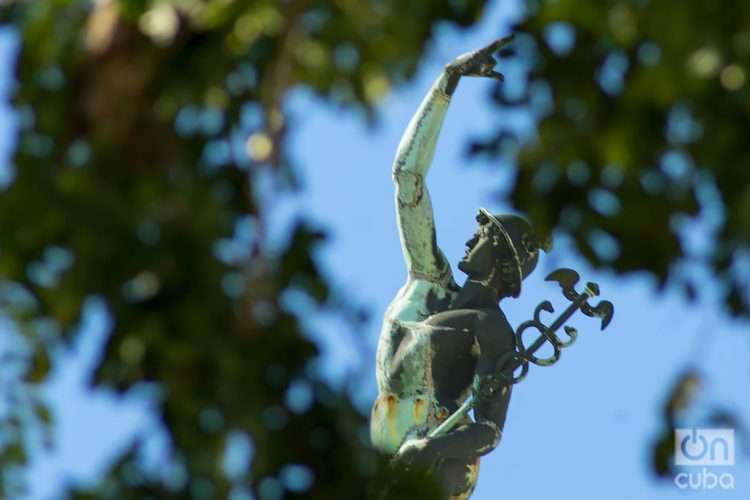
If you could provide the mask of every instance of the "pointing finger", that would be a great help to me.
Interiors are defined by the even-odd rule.
[[[486,74],[486,76],[495,79],[499,81],[504,81],[504,75],[496,71],[492,70]]]
[[[484,49],[490,53],[496,53],[500,48],[509,43],[513,40],[514,36],[513,34],[496,40]]]

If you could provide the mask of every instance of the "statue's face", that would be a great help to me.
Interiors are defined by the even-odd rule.
[[[465,273],[471,278],[480,279],[486,278],[490,273],[495,263],[495,257],[493,249],[490,223],[487,219],[486,221],[479,221],[479,225],[475,233],[466,243],[467,248],[465,255],[458,264],[458,268]]]

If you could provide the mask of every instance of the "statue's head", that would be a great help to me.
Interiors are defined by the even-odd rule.
[[[472,238],[466,242],[467,249],[466,254],[457,267],[472,279],[483,282],[497,290],[499,297],[516,297],[520,294],[522,281],[536,268],[539,249],[549,250],[549,243],[541,241],[534,233],[530,223],[523,217],[511,214],[493,215],[481,207],[477,216],[478,228]]]

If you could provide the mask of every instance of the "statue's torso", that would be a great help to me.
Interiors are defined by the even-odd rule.
[[[479,353],[477,341],[467,325],[474,311],[451,311],[451,318],[441,317],[441,312],[448,309],[455,292],[439,287],[431,282],[415,282],[407,283],[386,312],[377,353],[377,373],[379,396],[373,406],[371,418],[371,437],[374,446],[387,453],[394,454],[407,436],[424,434],[450,415],[468,395]]]

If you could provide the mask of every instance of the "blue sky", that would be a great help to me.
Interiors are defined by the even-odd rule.
[[[748,325],[732,322],[722,315],[711,293],[698,304],[687,304],[675,290],[658,295],[653,281],[643,276],[621,277],[588,269],[561,239],[549,256],[544,256],[537,271],[526,282],[523,297],[500,304],[513,326],[528,318],[539,300],[550,299],[560,310],[563,306],[557,286],[542,281],[550,270],[561,266],[577,268],[584,279],[599,282],[603,296],[616,304],[615,319],[605,332],[599,332],[595,321],[579,316],[572,322],[580,332],[578,343],[563,353],[562,360],[552,368],[533,367],[527,379],[515,388],[501,445],[483,460],[475,499],[518,498],[605,498],[615,499],[682,498],[685,494],[669,482],[654,482],[648,464],[649,441],[657,434],[662,402],[674,378],[687,367],[696,367],[706,380],[700,397],[703,408],[715,403],[734,408],[745,423],[750,423],[750,400],[747,389],[750,376]],[[468,33],[442,28],[415,82],[389,96],[379,107],[377,127],[370,128],[360,116],[328,107],[304,92],[295,93],[288,104],[297,124],[290,141],[304,186],[300,194],[271,202],[279,239],[295,213],[307,213],[332,235],[317,257],[334,284],[371,312],[371,320],[355,333],[336,317],[322,314],[310,318],[305,327],[324,349],[319,367],[335,382],[356,371],[371,374],[355,390],[364,408],[374,396],[374,351],[383,311],[406,278],[395,223],[390,165],[402,131],[442,65],[460,53],[480,47],[499,34],[505,34],[516,9],[513,2],[497,2],[479,26]],[[94,481],[121,448],[137,436],[147,437],[152,459],[165,451],[164,441],[154,427],[151,406],[153,388],[139,387],[121,399],[106,391],[85,389],[89,366],[95,361],[109,322],[102,305],[91,300],[78,343],[58,354],[59,366],[43,390],[57,421],[52,451],[36,447],[28,477],[32,488],[28,499],[54,499],[63,481]],[[439,243],[451,263],[457,263],[474,228],[474,216],[479,205],[497,211],[509,209],[491,195],[508,184],[511,169],[466,160],[466,139],[491,131],[502,119],[523,125],[524,117],[499,116],[489,103],[490,80],[467,79],[461,82],[448,114],[428,182],[435,210]],[[691,498],[750,498],[748,453],[739,453],[735,474],[736,490],[692,492]],[[0,155],[13,135],[6,106],[0,108]],[[0,68],[9,68],[10,39],[0,36]],[[7,93],[7,74],[0,74],[0,87]],[[358,345],[366,345],[370,352],[363,360]]]

